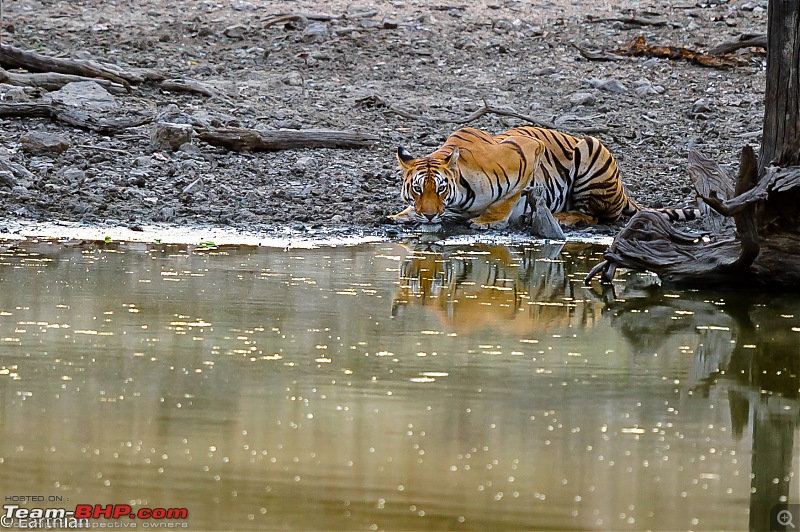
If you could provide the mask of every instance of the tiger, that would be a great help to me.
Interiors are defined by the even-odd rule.
[[[620,178],[617,163],[610,151],[595,137],[588,136],[580,138],[555,130],[523,125],[494,136],[477,128],[465,127],[454,132],[441,147],[427,156],[414,158],[403,145],[397,148],[397,157],[403,176],[401,198],[410,206],[389,218],[393,223],[437,226],[445,222],[466,222],[474,229],[503,228],[523,221],[531,209],[524,192],[533,185],[542,186],[546,205],[558,222],[567,227],[594,225],[634,214],[642,208],[629,197]],[[671,220],[696,218],[699,212],[695,209],[657,209]]]
[[[423,313],[436,318],[446,332],[455,332],[460,336],[488,330],[498,333],[524,336],[558,332],[570,328],[581,329],[593,327],[600,319],[605,303],[577,285],[572,278],[574,271],[584,270],[592,259],[591,246],[586,244],[549,244],[542,247],[486,244],[448,245],[418,243],[414,245],[401,244],[397,254],[402,256],[398,287],[392,302],[391,315],[396,318]]]

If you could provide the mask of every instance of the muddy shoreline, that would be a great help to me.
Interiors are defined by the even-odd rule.
[[[396,236],[398,229],[385,224],[386,215],[402,210],[394,151],[401,144],[417,155],[433,150],[485,102],[557,125],[566,132],[593,130],[617,157],[629,193],[642,205],[656,207],[681,205],[694,199],[686,168],[686,150],[694,146],[733,169],[742,145],[758,143],[763,111],[764,55],[757,50],[740,50],[741,67],[714,70],[686,62],[638,57],[606,62],[587,61],[574,46],[611,49],[643,34],[649,42],[706,48],[766,29],[766,2],[638,2],[636,14],[664,19],[664,25],[642,25],[607,19],[632,14],[626,2],[535,2],[518,0],[469,2],[441,1],[314,2],[240,1],[220,3],[140,0],[120,5],[97,1],[74,2],[22,0],[4,6],[3,43],[53,56],[90,59],[129,69],[150,69],[170,78],[197,80],[215,91],[213,96],[169,90],[154,81],[132,85],[130,92],[114,92],[102,97],[105,117],[116,119],[172,113],[172,120],[191,125],[196,135],[173,150],[153,145],[153,123],[107,135],[44,118],[0,118],[0,158],[7,163],[5,180],[0,180],[0,230],[11,235],[17,223],[62,221],[125,227],[159,224],[259,232],[337,230]],[[262,131],[321,128],[358,131],[380,139],[360,149],[307,149],[237,153],[197,139],[200,128],[243,127]],[[56,91],[4,84],[0,86],[2,102],[43,102]],[[524,123],[518,118],[487,114],[469,124],[495,133]],[[587,236],[614,234],[619,224],[586,229]],[[305,16],[276,24],[274,15],[288,10]]]

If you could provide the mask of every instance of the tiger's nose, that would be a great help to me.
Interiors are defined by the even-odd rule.
[[[424,216],[429,220],[427,221],[432,221],[436,215],[436,213],[424,213]]]

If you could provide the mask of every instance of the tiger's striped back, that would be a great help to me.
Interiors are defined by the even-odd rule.
[[[620,179],[618,166],[611,152],[597,139],[593,137],[578,138],[555,130],[527,126],[512,129],[497,136],[498,141],[510,136],[523,136],[532,137],[544,143],[546,148],[535,176],[536,184],[544,187],[546,204],[552,213],[575,211],[587,214],[602,220],[615,220],[624,214],[629,215],[640,209],[628,196]]]

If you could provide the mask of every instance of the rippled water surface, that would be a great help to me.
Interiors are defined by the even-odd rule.
[[[800,332],[799,298],[660,289],[649,276],[626,275],[612,289],[584,288],[581,278],[601,257],[602,248],[585,246],[383,243],[319,249],[199,248],[138,244],[59,245],[43,242],[20,244],[0,256],[0,495],[64,496],[64,504],[131,504],[135,507],[188,508],[190,529],[416,529],[740,529],[768,527],[769,509],[778,502],[798,503],[796,426]]]

